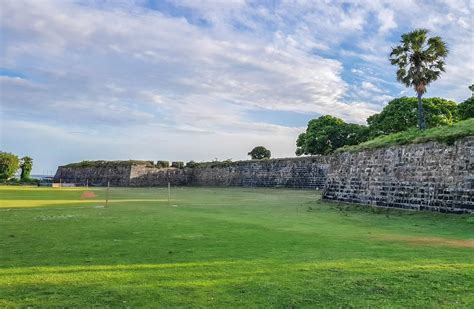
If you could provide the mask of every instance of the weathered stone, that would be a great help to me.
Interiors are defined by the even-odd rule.
[[[332,156],[327,173],[327,179],[323,194],[323,199],[380,206],[462,213],[474,213],[474,191],[472,185],[474,162],[474,138],[470,137],[459,141],[451,146],[434,142],[399,146],[355,153],[344,153]]]

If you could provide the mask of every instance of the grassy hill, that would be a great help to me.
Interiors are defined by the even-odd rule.
[[[347,152],[359,152],[357,151],[389,147],[395,145],[413,144],[434,141],[450,144],[459,139],[468,136],[474,136],[474,117],[466,120],[455,123],[453,125],[433,128],[422,131],[416,128],[413,128],[406,131],[378,137],[357,145],[342,147],[336,150],[336,153]]]

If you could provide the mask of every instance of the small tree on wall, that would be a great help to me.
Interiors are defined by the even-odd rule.
[[[31,172],[33,164],[33,160],[31,157],[27,156],[21,158],[20,169],[21,167],[21,180],[28,180],[30,177]]]
[[[263,146],[257,146],[253,148],[248,154],[252,159],[256,160],[267,159],[271,157],[271,151],[267,149]]]
[[[328,115],[324,115],[316,119],[313,119],[308,122],[308,126],[306,132],[299,134],[296,144],[297,146],[296,155],[325,155],[331,153],[336,149],[346,145],[354,145],[367,140],[368,132],[368,128],[365,126],[349,123],[345,123],[342,119]]]

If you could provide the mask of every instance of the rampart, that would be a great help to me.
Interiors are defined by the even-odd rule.
[[[158,168],[150,161],[106,161],[77,163],[59,167],[54,178],[56,182],[60,181],[103,186],[109,182],[114,186],[166,186],[169,182],[175,186],[234,186],[257,187],[312,188],[323,189],[323,199],[335,201],[389,207],[448,212],[474,212],[474,136],[457,141],[451,145],[434,142],[396,146],[382,149],[360,151],[356,153],[344,153],[327,156],[310,156],[306,157],[228,162],[213,162],[201,163],[194,167],[174,168]]]

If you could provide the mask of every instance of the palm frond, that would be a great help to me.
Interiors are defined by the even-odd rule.
[[[438,36],[428,38],[428,29],[416,29],[401,36],[400,44],[392,49],[389,59],[392,65],[398,65],[398,69],[396,75],[398,81],[409,87],[413,86],[416,91],[421,94],[425,92],[428,85],[433,81],[437,80],[444,71],[445,64],[444,59],[448,55],[448,50],[445,42]]]

